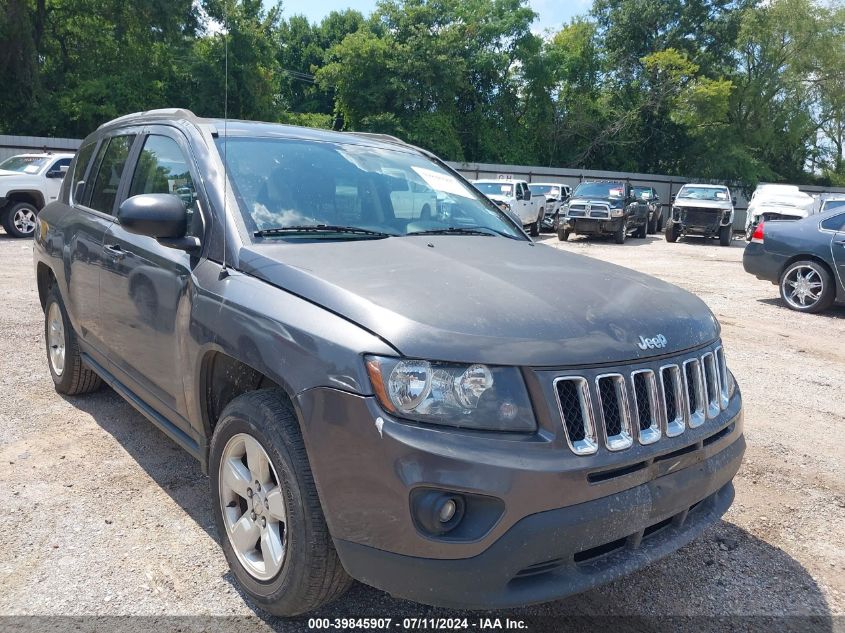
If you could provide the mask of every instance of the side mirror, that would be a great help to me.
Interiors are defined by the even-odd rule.
[[[525,190],[524,195],[524,199],[525,201],[529,201],[532,199],[532,195],[530,191],[531,190]]]
[[[51,179],[60,178],[64,178],[66,173],[66,169],[63,171],[60,167],[59,169],[55,169],[48,171],[45,175],[46,177]]]
[[[735,206],[736,206],[737,202],[737,198],[735,197],[733,197],[732,200],[732,205]]]
[[[162,245],[193,253],[199,252],[200,244],[196,237],[187,237],[188,213],[184,203],[179,197],[171,194],[141,194],[126,199],[119,207],[117,218],[123,228],[129,232],[154,238]]]

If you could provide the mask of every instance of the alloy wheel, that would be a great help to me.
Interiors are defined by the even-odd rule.
[[[65,363],[65,352],[66,348],[65,337],[64,324],[60,308],[58,303],[54,301],[50,305],[47,316],[47,337],[49,361],[52,369],[56,376],[61,376],[64,371]]]
[[[30,208],[21,208],[16,211],[12,220],[12,222],[15,227],[21,234],[28,235],[32,234],[36,227],[36,214]]]
[[[805,309],[810,308],[819,302],[824,292],[824,282],[818,272],[812,267],[805,265],[800,265],[791,269],[784,278],[782,282],[784,299],[792,306],[799,309]]]
[[[266,451],[255,438],[247,434],[238,434],[231,437],[224,448],[219,471],[219,499],[227,536],[238,559],[248,573],[259,581],[268,581],[275,577],[282,568],[288,547],[287,514],[283,491],[277,473]]]

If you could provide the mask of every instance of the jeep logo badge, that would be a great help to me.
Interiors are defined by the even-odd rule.
[[[668,342],[667,338],[662,334],[658,334],[655,338],[647,338],[640,336],[639,339],[638,347],[643,350],[652,349],[659,349],[667,347]]]

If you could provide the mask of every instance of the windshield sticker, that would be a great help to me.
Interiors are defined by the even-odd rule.
[[[718,200],[726,200],[728,195],[724,192],[716,192],[715,197]]]
[[[26,173],[31,174],[37,173],[39,170],[39,166],[35,164],[33,164],[25,167],[23,171]]]
[[[622,197],[623,195],[623,189],[619,188],[621,189],[610,189],[609,193],[609,197]]]
[[[416,166],[411,167],[431,188],[438,192],[460,196],[460,197],[472,199],[474,197],[470,191],[458,180],[447,173],[443,173]]]

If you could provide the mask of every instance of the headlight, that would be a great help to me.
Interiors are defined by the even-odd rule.
[[[365,360],[374,391],[382,407],[398,417],[426,423],[482,430],[530,432],[537,428],[522,376],[516,368],[487,366],[482,364],[467,365],[416,360],[368,356]]]
[[[621,217],[625,214],[623,209],[611,209],[611,217]]]

